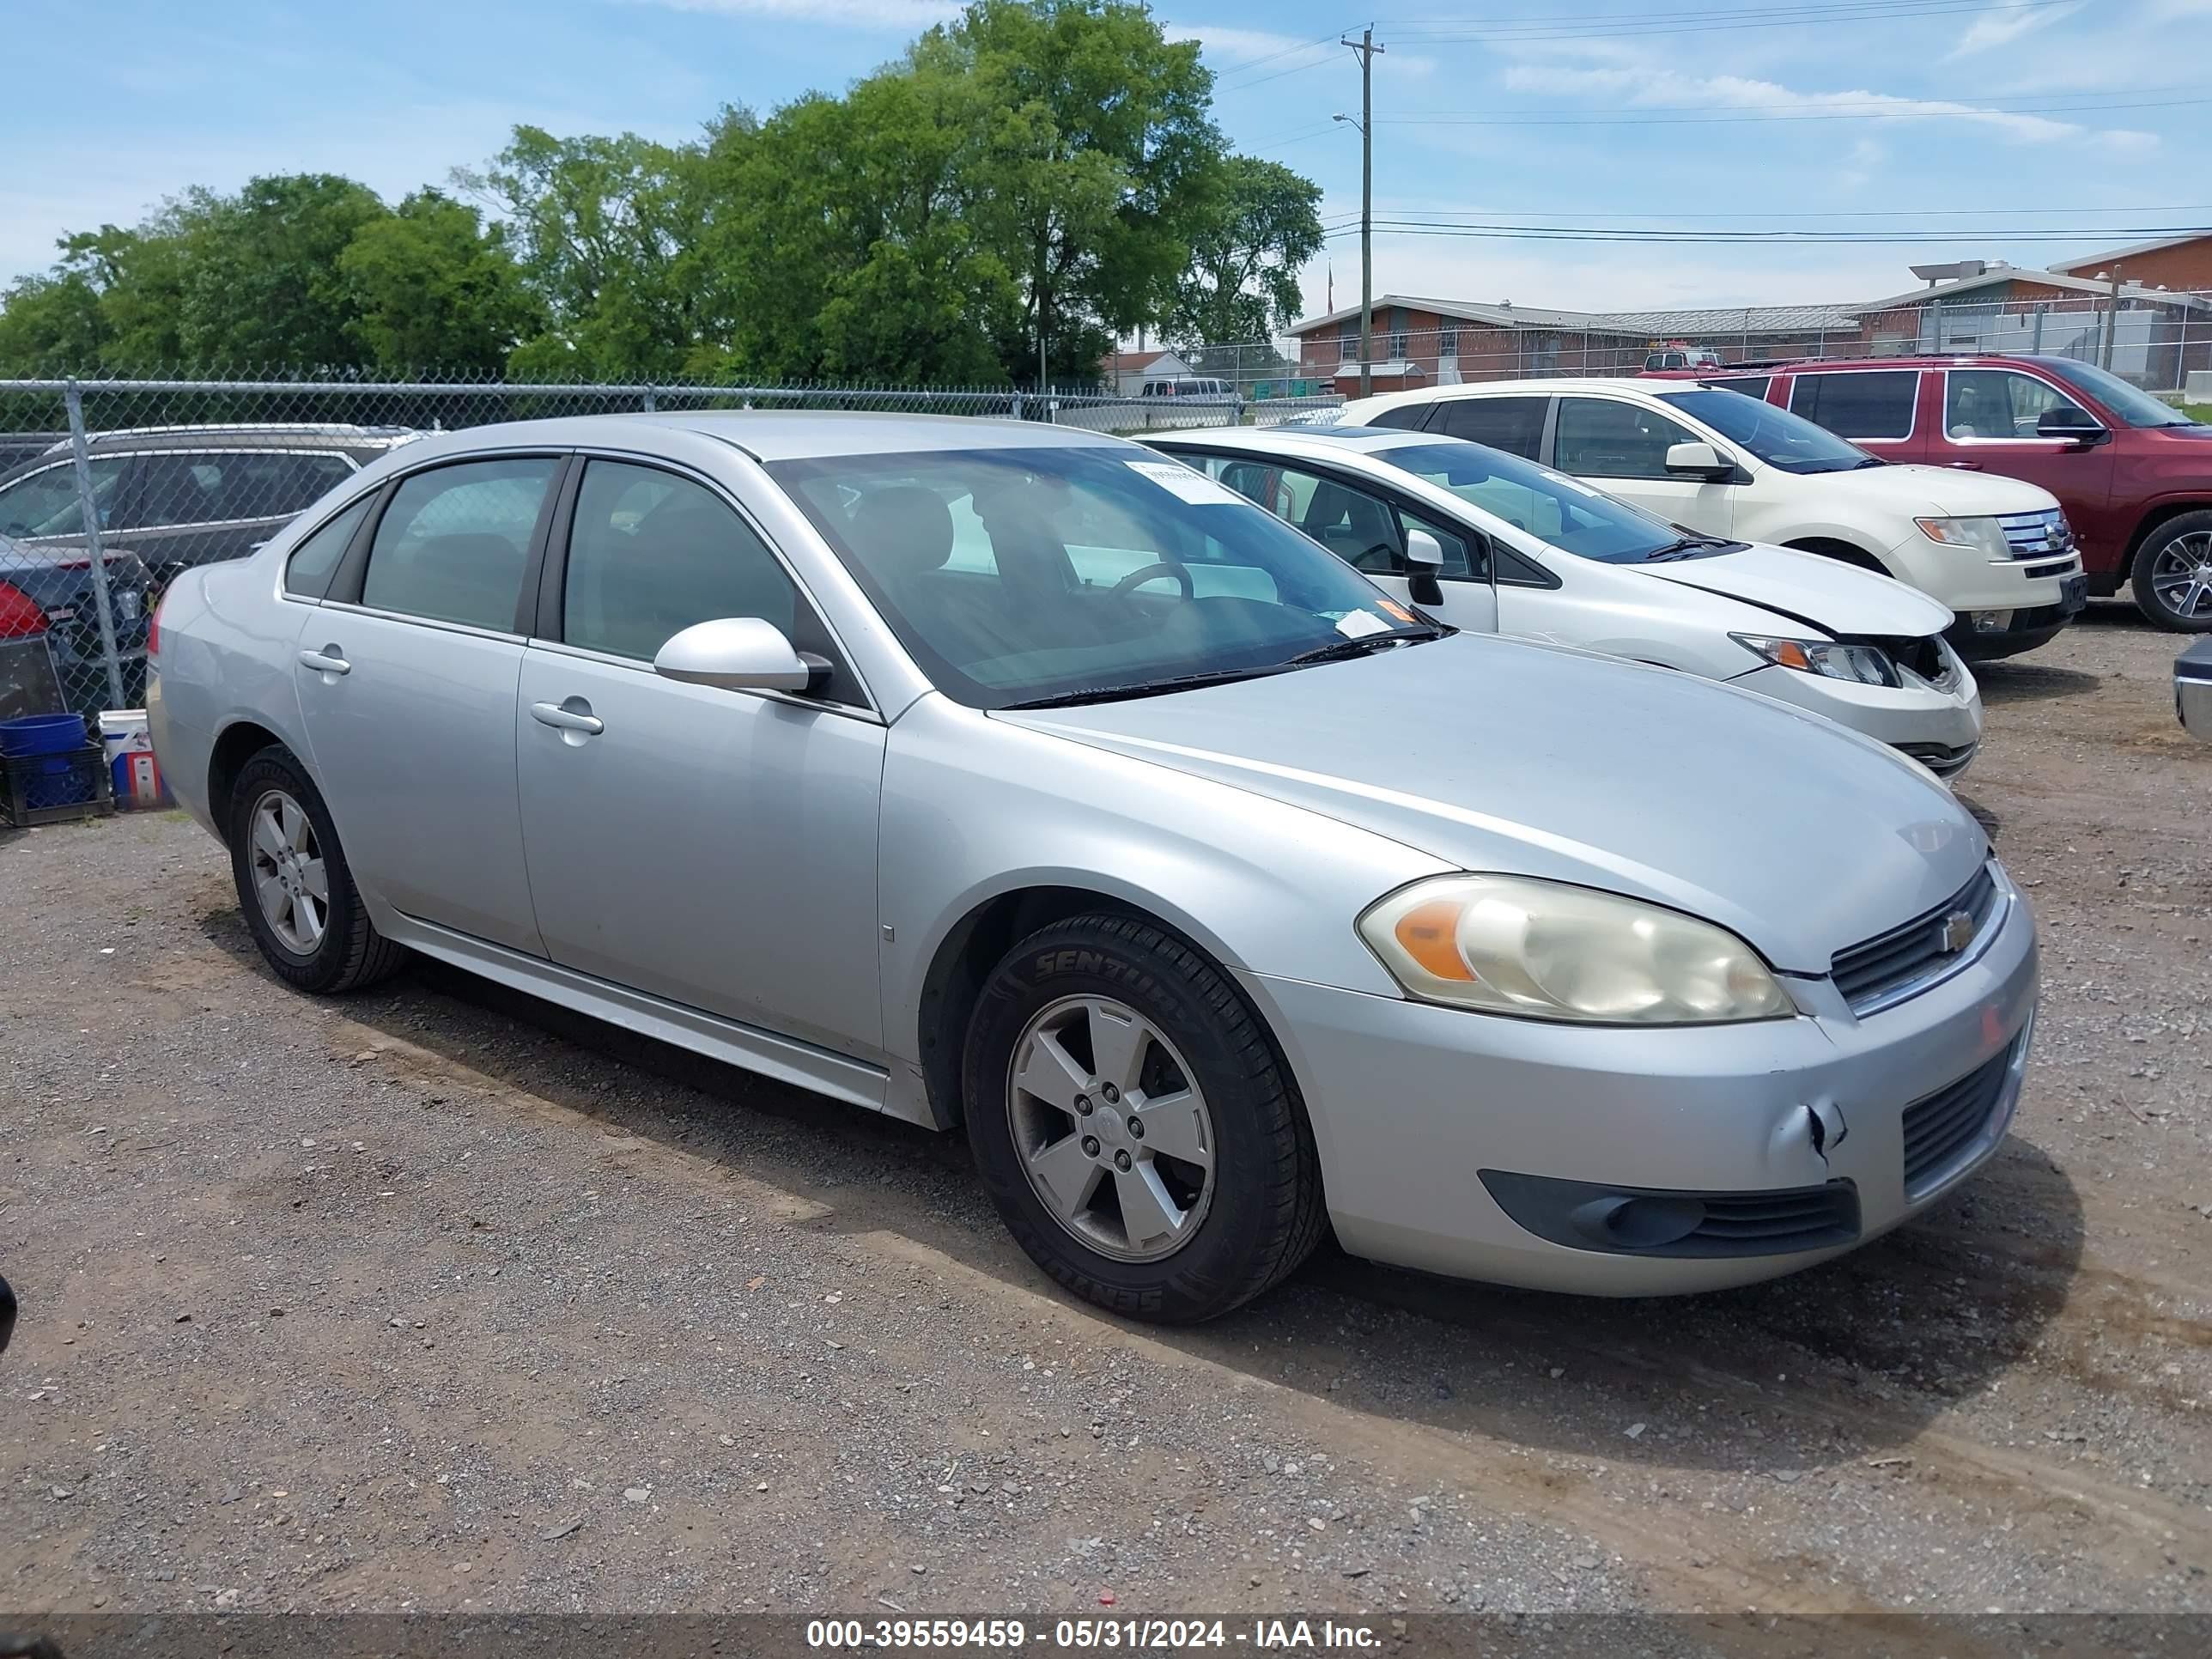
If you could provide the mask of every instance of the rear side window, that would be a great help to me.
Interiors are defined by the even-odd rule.
[[[1426,429],[1485,445],[1532,460],[1539,457],[1547,398],[1534,396],[1461,398],[1442,402]]]
[[[320,599],[326,592],[331,579],[374,498],[374,493],[350,506],[301,543],[287,562],[283,584],[286,592],[299,597]]]
[[[398,485],[378,526],[368,562],[361,602],[372,608],[506,632],[514,631],[530,542],[549,488],[560,464],[555,459],[530,457],[463,463],[415,474]]]
[[[1848,439],[1898,439],[1911,435],[1919,378],[1916,370],[1799,374],[1792,388],[1791,410]]]

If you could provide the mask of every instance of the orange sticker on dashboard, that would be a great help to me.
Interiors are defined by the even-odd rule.
[[[1403,623],[1413,624],[1417,623],[1417,618],[1410,611],[1391,599],[1386,598],[1374,601],[1376,607]]]

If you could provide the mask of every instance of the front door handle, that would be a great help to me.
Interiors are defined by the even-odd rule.
[[[1953,462],[1948,464],[1949,470],[1978,471],[1984,470],[1983,465],[1978,462],[1960,460]]]
[[[319,649],[304,649],[299,653],[299,660],[304,666],[333,676],[343,676],[350,672],[350,664],[342,654],[339,647],[334,644],[327,644]]]
[[[604,722],[589,712],[589,705],[580,698],[571,698],[562,704],[538,702],[532,703],[530,710],[532,717],[543,724],[563,732],[598,736],[604,729]]]

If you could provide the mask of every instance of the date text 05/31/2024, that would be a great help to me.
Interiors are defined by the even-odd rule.
[[[1155,1651],[1164,1650],[1231,1649],[1286,1653],[1380,1648],[1383,1638],[1367,1624],[1298,1619],[1255,1619],[1235,1624],[1218,1619],[1063,1618],[1047,1624],[1013,1619],[935,1619],[810,1620],[805,1633],[809,1648],[835,1650],[909,1649],[928,1650],[1041,1648],[1059,1650]]]

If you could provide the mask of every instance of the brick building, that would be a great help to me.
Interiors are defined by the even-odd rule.
[[[2212,233],[2202,233],[2136,245],[2076,260],[2053,263],[2053,272],[2094,280],[2118,273],[2124,282],[2154,288],[2212,293]]]

